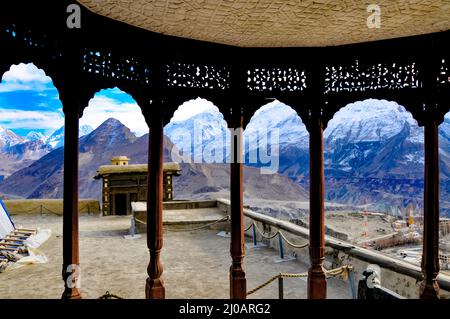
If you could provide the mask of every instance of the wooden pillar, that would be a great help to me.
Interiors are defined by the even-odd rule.
[[[81,296],[78,290],[79,278],[79,238],[78,215],[78,151],[79,107],[76,97],[63,99],[65,118],[64,141],[64,161],[63,220],[63,265],[62,276],[64,281],[65,289],[62,295],[62,299],[80,299]]]
[[[234,132],[231,135],[231,143],[232,157],[230,167],[230,188],[231,232],[230,252],[232,260],[232,264],[230,268],[230,299],[246,299],[246,279],[243,264],[245,252],[244,249],[244,231],[243,208],[243,161],[242,157],[243,145],[243,116],[240,114],[235,114],[232,119]]]
[[[308,287],[307,294],[309,299],[326,299],[326,276],[323,267],[324,253],[325,249],[324,222],[324,161],[323,138],[323,123],[320,117],[318,116],[311,119],[309,134],[310,138],[309,144],[310,150],[310,196],[309,229],[309,249],[311,265],[308,272]]]
[[[439,179],[439,166],[438,143],[438,124],[432,120],[424,124],[425,140],[424,146],[425,150],[424,194],[424,213],[423,246],[423,253],[421,266],[424,279],[421,284],[420,291],[420,299],[439,299],[439,287],[436,278],[439,272]]]
[[[149,116],[148,123],[150,123],[149,149],[148,160],[147,196],[147,243],[150,253],[150,261],[147,269],[148,277],[146,281],[145,295],[147,299],[165,299],[165,291],[163,279],[161,277],[163,269],[160,259],[160,255],[163,243],[163,121],[162,116],[155,112]]]

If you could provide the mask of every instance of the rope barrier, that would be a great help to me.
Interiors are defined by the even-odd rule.
[[[260,285],[253,289],[247,292],[247,296],[252,294],[264,288],[277,279],[282,278],[303,278],[308,276],[308,273],[298,273],[296,274],[292,273],[279,273]],[[349,272],[353,269],[353,266],[347,265],[334,269],[325,271],[327,278],[335,277],[342,274],[343,280],[347,280]]]
[[[251,290],[247,292],[247,296],[248,296],[256,292],[265,287],[280,277],[281,274],[277,274],[279,275],[274,276],[262,284]]]
[[[248,227],[244,229],[244,232],[248,231],[248,230],[254,226],[254,223],[251,223]]]
[[[58,215],[56,216],[61,216],[61,214],[60,213],[56,213],[56,212],[44,206],[42,206],[42,208],[53,214]]]
[[[108,291],[106,291],[106,293],[98,298],[99,299],[125,299],[117,295],[113,294],[112,294]]]
[[[342,278],[346,281],[349,277],[349,272],[353,270],[353,266],[349,265],[345,265],[338,268],[326,271],[327,278],[335,277],[341,275]]]
[[[42,213],[42,210],[45,210],[49,212],[58,216],[60,216],[63,214],[52,210],[49,208],[43,205],[39,205],[30,209],[18,211],[17,213],[21,213],[25,214],[30,213]],[[90,204],[85,204],[84,206],[80,207],[79,206],[79,211],[81,214],[82,211],[87,209],[88,213],[90,213]]]
[[[37,206],[37,207],[22,211],[20,212],[23,213],[30,213],[35,211],[41,208],[41,204],[40,206]]]
[[[277,230],[277,232],[275,234],[267,236],[260,230],[256,224],[257,223],[252,223],[248,229],[246,230],[250,229],[251,226],[255,227],[255,228],[262,237],[269,240],[274,238],[278,235],[280,235],[287,244],[295,248],[304,248],[308,246],[309,246],[309,242],[306,242],[302,244],[295,244],[288,240],[284,234],[281,231]]]
[[[221,222],[229,220],[229,216],[227,216],[223,218],[215,221],[208,224],[203,225],[195,228],[185,229],[172,229],[169,231],[176,232],[185,232],[194,231],[202,229],[207,228]]]
[[[295,244],[289,241],[282,232],[279,232],[280,236],[284,239],[287,244],[295,248],[304,248],[308,246],[309,246],[309,242],[306,242],[302,244]]]
[[[208,224],[203,225],[195,228],[183,229],[172,229],[169,231],[176,232],[185,232],[194,231],[209,227],[221,222],[229,220],[230,217],[228,216],[225,217],[214,221]],[[139,219],[135,218],[135,220],[142,224],[146,225],[147,223]]]
[[[255,229],[259,232],[262,237],[269,240],[274,238],[278,235],[279,231],[278,230],[275,234],[271,235],[268,236],[264,234],[265,233],[261,231],[256,224],[257,223],[252,224],[254,225]]]

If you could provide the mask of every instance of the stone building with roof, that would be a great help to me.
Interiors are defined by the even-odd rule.
[[[148,164],[129,164],[129,159],[125,156],[116,156],[111,159],[111,165],[103,165],[98,168],[95,179],[102,179],[102,215],[126,215],[131,214],[131,202],[142,201],[147,201],[147,180]],[[174,196],[173,191],[172,177],[180,175],[180,167],[178,163],[171,162],[169,163],[164,163],[163,172],[164,170],[163,179],[164,201],[172,201]]]

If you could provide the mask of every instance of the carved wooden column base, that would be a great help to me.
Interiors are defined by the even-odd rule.
[[[326,276],[324,271],[322,265],[312,265],[308,271],[307,291],[308,299],[327,299],[327,287]]]
[[[147,246],[149,249],[150,259],[147,271],[148,276],[146,281],[145,292],[146,299],[165,299],[165,293],[164,282],[161,277],[163,273],[163,267],[160,258],[161,250],[163,246],[163,135],[163,119],[162,114],[158,113],[154,114],[144,113],[146,116],[146,120],[149,125],[150,129],[148,161],[147,196]],[[163,104],[159,103],[156,107],[161,108]]]
[[[436,279],[432,280],[423,280],[420,286],[420,298],[423,299],[439,299],[440,289]]]
[[[145,293],[146,295],[146,299],[165,299],[165,290],[164,283],[162,278],[154,279],[147,278],[146,283]]]
[[[245,271],[239,266],[238,268],[231,266],[230,269],[230,298],[233,299],[246,299],[246,290],[247,292],[246,286],[246,282]]]
[[[65,288],[65,290],[62,295],[61,299],[82,299],[81,295],[78,290],[77,288]]]
[[[65,286],[64,291],[61,297],[63,299],[82,299],[81,295],[79,291],[76,287],[76,280],[71,279],[78,274],[74,273],[70,273],[65,271],[64,270],[69,269],[70,265],[63,265],[63,273],[62,274]],[[73,288],[69,288],[68,284],[70,281]]]

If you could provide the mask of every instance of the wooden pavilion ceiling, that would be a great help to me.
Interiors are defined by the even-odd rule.
[[[128,24],[162,34],[245,47],[285,47],[328,46],[364,42],[450,30],[450,0],[308,0],[160,0],[156,1],[144,0],[77,0],[83,5],[94,12]],[[366,11],[369,4],[378,4],[381,10],[381,28],[368,28],[366,23],[370,13]]]

